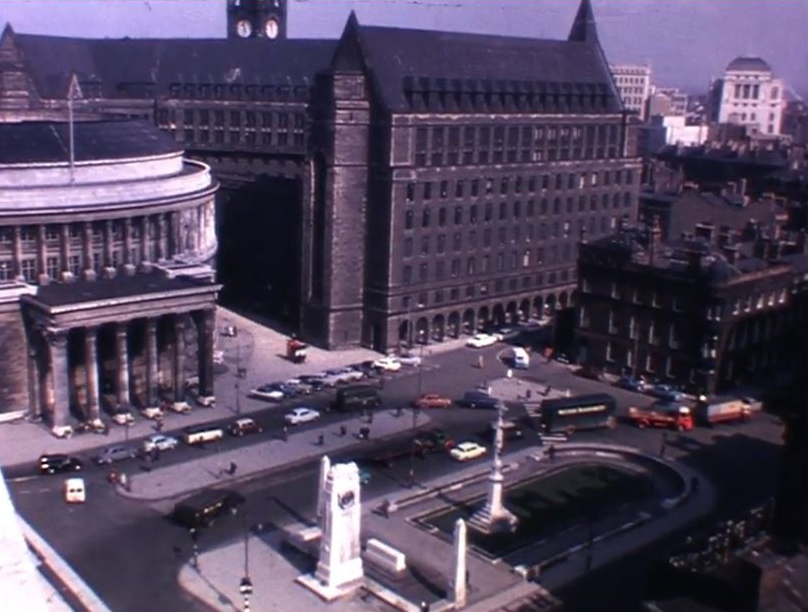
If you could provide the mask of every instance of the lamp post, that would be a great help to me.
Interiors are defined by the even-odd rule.
[[[253,591],[252,583],[249,574],[249,529],[245,529],[244,550],[244,576],[240,582],[239,591],[243,599],[243,612],[249,612],[250,608],[250,604],[249,599]]]
[[[415,437],[413,438],[410,456],[409,479],[408,477],[410,487],[414,486],[415,482]],[[420,408],[417,405],[413,407],[412,413],[413,419],[413,437],[417,429],[417,421]]]
[[[193,527],[189,529],[189,533],[192,541],[192,549],[193,555],[192,560],[192,564],[195,569],[198,569],[199,565],[198,554],[198,536],[199,534],[197,529]]]

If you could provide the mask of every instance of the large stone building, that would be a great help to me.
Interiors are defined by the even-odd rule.
[[[625,227],[613,235],[581,246],[579,261],[579,297],[577,343],[578,360],[617,374],[633,374],[685,385],[694,392],[711,394],[745,383],[771,382],[788,373],[791,361],[804,347],[792,341],[806,324],[806,300],[808,285],[808,258],[804,241],[787,244],[784,239],[762,234],[744,242],[742,234],[702,222],[689,234],[663,242],[659,225],[648,228]]]
[[[200,395],[213,395],[212,352],[216,287],[211,266],[216,250],[214,198],[217,186],[206,164],[184,159],[181,146],[143,120],[97,120],[71,123],[47,121],[0,124],[0,343],[5,357],[0,365],[0,412],[26,411],[32,419],[44,418],[57,432],[66,432],[74,419],[98,422],[102,409],[109,413],[159,405],[162,400],[184,401],[185,382],[198,376]]]
[[[730,123],[743,126],[752,134],[776,136],[781,133],[783,110],[785,106],[784,85],[782,81],[773,77],[771,67],[760,57],[737,57],[728,64],[723,78],[715,81],[711,88],[711,120],[720,123]]]
[[[51,112],[67,106],[69,74],[78,83],[72,105],[85,110],[149,117],[198,159],[208,162],[223,186],[218,208],[220,250],[217,269],[227,297],[286,320],[306,338],[330,348],[362,344],[384,351],[411,337],[424,341],[473,330],[489,322],[528,316],[549,306],[570,304],[575,285],[576,248],[582,231],[594,238],[611,232],[620,218],[636,216],[639,175],[632,134],[599,40],[589,0],[582,1],[567,40],[544,40],[361,26],[352,15],[340,40],[294,40],[253,36],[271,9],[285,32],[284,2],[229,2],[230,40],[91,40],[17,34],[7,28],[0,45],[0,102],[17,113]],[[253,19],[249,32],[240,20]]]

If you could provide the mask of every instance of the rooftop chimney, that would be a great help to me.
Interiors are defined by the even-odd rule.
[[[729,264],[734,266],[737,262],[738,258],[738,246],[728,245],[723,247],[722,251],[726,259]]]
[[[698,223],[695,227],[695,234],[697,237],[706,239],[709,243],[713,242],[714,227],[712,223]]]

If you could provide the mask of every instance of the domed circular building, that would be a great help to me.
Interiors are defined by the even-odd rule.
[[[44,417],[57,434],[69,432],[73,418],[99,424],[103,413],[120,414],[133,406],[146,409],[167,401],[183,402],[186,383],[198,376],[200,396],[212,396],[212,349],[216,292],[211,264],[216,252],[214,197],[218,186],[205,164],[183,158],[183,149],[147,122],[136,120],[96,120],[76,122],[32,122],[0,124],[0,341],[5,353],[21,356],[0,363],[0,410],[15,412],[26,409],[32,418]]]

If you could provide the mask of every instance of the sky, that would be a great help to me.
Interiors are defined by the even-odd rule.
[[[808,0],[592,0],[602,45],[610,62],[649,64],[656,84],[681,87],[695,93],[704,92],[711,78],[720,76],[728,63],[737,55],[759,55],[799,93],[808,93]],[[288,0],[290,38],[338,37],[351,10],[356,10],[360,23],[559,39],[566,38],[579,0]],[[10,22],[17,32],[90,37],[224,37],[226,0],[0,0],[0,23]]]

